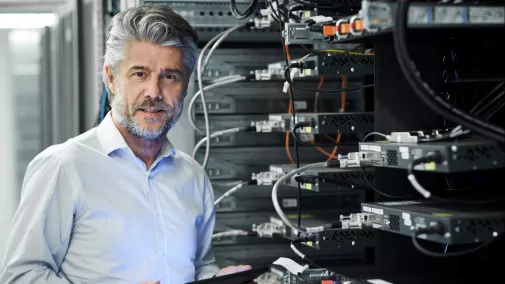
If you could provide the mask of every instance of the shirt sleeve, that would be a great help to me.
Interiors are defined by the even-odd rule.
[[[195,264],[196,279],[199,280],[213,277],[220,269],[215,264],[214,254],[212,248],[212,237],[215,221],[215,217],[214,198],[212,186],[207,177],[205,177],[205,182],[204,212],[202,220],[199,225],[198,232],[199,235],[198,240],[199,240]]]
[[[73,202],[71,185],[72,185],[67,168],[61,166],[59,161],[54,157],[35,158],[30,164],[25,176],[20,204],[13,219],[10,234],[7,241],[6,253],[0,273],[0,283],[4,284],[25,283],[34,284],[39,283],[66,284],[71,282],[58,274],[68,247],[73,221]]]

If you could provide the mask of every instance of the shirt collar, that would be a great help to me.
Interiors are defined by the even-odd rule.
[[[124,149],[133,154],[133,153],[114,123],[112,119],[111,113],[109,112],[102,121],[97,128],[98,139],[99,139],[103,152],[108,155],[115,151],[119,149]],[[158,157],[167,157],[176,154],[176,150],[173,146],[171,142],[167,139],[163,146],[161,151]]]

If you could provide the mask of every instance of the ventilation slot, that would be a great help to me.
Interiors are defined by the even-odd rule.
[[[400,217],[397,215],[390,215],[389,218],[390,223],[389,226],[390,230],[395,231],[400,231]]]

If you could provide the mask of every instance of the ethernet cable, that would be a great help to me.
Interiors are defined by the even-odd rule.
[[[201,129],[197,127],[193,116],[193,109],[197,99],[204,96],[201,96],[202,92],[198,90],[198,92],[194,94],[188,106],[188,115],[189,121],[193,129],[200,133],[204,133],[207,131]],[[233,75],[233,76],[225,80],[220,80],[210,85],[204,87],[203,90],[206,91],[213,89],[217,87],[228,85],[237,82],[247,79],[245,78],[247,77],[238,75]],[[206,109],[206,107],[202,106],[202,108]]]
[[[233,236],[245,236],[254,235],[254,232],[250,232],[242,230],[231,230],[229,231],[228,231],[216,233],[212,235],[212,239],[217,239],[222,237]]]
[[[247,129],[242,127],[241,127],[238,127],[234,128],[224,130],[218,131],[217,131],[211,134],[210,137],[211,139],[217,137],[224,135],[236,133],[240,131]],[[195,158],[198,150],[207,140],[209,138],[205,137],[201,139],[195,146],[192,153],[192,157]]]
[[[312,241],[316,241],[315,236],[316,235],[312,235],[310,236],[296,239],[292,241],[290,247],[292,251],[304,261],[316,268],[323,268],[311,260],[307,258],[305,254],[303,254],[300,250],[296,248],[295,244],[299,243]]]
[[[297,226],[290,221],[286,216],[282,210],[277,197],[278,188],[287,180],[302,172],[306,171],[310,169],[320,168],[339,167],[341,161],[335,160],[328,161],[306,165],[294,170],[283,176],[275,183],[272,189],[272,201],[275,209],[277,213],[283,222],[294,231],[298,233],[310,233],[321,232],[327,229],[333,228],[335,224],[331,223],[323,226],[311,227],[304,228]]]
[[[227,191],[214,202],[214,206],[217,206],[223,200],[227,197],[233,194],[240,189],[245,185],[250,185],[257,184],[257,181],[253,180],[249,181],[246,181],[239,184],[233,187]]]
[[[205,45],[200,54],[198,58],[197,67],[197,79],[202,102],[205,124],[205,132],[207,137],[210,137],[210,126],[207,107],[206,104],[203,83],[203,73],[205,66],[208,62],[212,54],[219,45],[228,35],[237,30],[246,26],[247,25],[237,25],[219,34],[213,38]],[[206,152],[204,161],[202,162],[202,166],[205,168],[207,164],[209,153],[210,155],[210,139],[207,139],[206,144]],[[203,58],[205,53],[212,43],[214,44],[204,60]]]

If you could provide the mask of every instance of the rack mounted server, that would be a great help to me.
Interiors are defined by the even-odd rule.
[[[484,170],[497,169],[505,167],[505,152],[497,145],[491,141],[469,140],[471,141],[422,143],[416,144],[412,143],[380,142],[365,142],[359,143],[359,149],[363,152],[371,152],[378,155],[373,155],[372,161],[374,166],[403,169],[407,169],[414,160],[427,154],[437,152],[441,154],[443,158],[441,163],[436,164],[432,163],[421,164],[414,167],[415,170],[447,173],[462,172],[476,170]]]
[[[505,208],[504,204],[498,204],[494,206],[488,205],[486,207],[471,205],[460,205],[452,203],[446,203],[431,201],[399,201],[395,202],[362,203],[362,212],[372,214],[372,225],[374,228],[404,235],[412,237],[416,229],[425,228],[434,224],[441,224],[444,232],[435,234],[424,234],[419,236],[431,241],[444,244],[469,244],[479,242],[488,242],[505,232]]]

